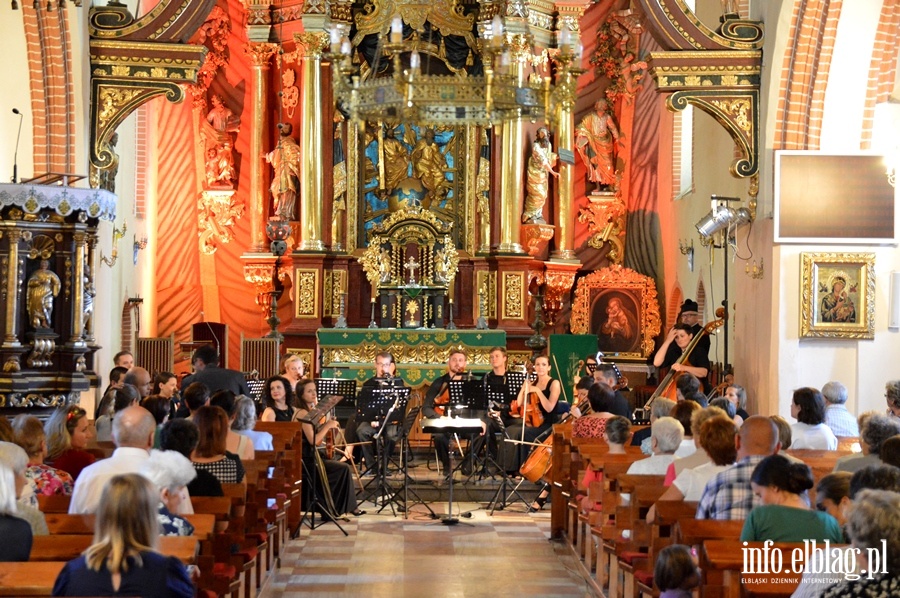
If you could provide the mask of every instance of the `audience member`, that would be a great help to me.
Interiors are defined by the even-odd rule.
[[[881,459],[884,464],[900,467],[900,436],[894,436],[884,441],[881,447],[880,456]]]
[[[226,450],[227,434],[229,430],[229,422],[225,411],[220,407],[208,405],[196,410],[193,420],[197,426],[199,434],[198,443],[190,459],[197,470],[205,470],[213,474],[222,484],[239,483],[243,481],[245,470],[238,456]]]
[[[137,472],[149,456],[149,451],[153,444],[155,421],[147,410],[139,406],[131,406],[116,414],[113,423],[113,440],[117,448],[110,457],[97,462],[84,469],[76,481],[69,509],[69,514],[90,514],[96,511],[105,485],[114,475]]]
[[[154,432],[154,439],[153,448],[159,448],[160,438],[160,431],[162,427],[169,419],[171,412],[171,399],[155,394],[147,397],[141,401],[140,405],[149,411],[153,417],[156,424]]]
[[[851,503],[850,492],[850,484],[852,473],[845,471],[831,473],[823,477],[816,486],[816,509],[829,514],[837,520],[842,527],[845,521],[844,510]]]
[[[6,417],[0,417],[0,441],[13,442],[15,438],[15,434],[9,421]]]
[[[273,376],[265,382],[262,394],[262,399],[266,407],[260,417],[260,421],[292,421],[296,405],[296,400],[290,382],[286,379],[280,376]]]
[[[886,414],[894,418],[900,419],[900,380],[894,380],[886,383],[886,391],[885,396],[888,408]]]
[[[801,542],[807,540],[843,542],[843,535],[836,519],[827,513],[810,509],[803,496],[814,484],[812,472],[806,464],[791,462],[781,455],[773,455],[763,459],[754,469],[751,479],[751,488],[762,504],[752,509],[743,525],[740,541],[759,542],[770,540],[777,542]]]
[[[192,419],[195,412],[201,407],[209,404],[210,390],[206,385],[200,382],[196,382],[185,386],[183,394],[183,408],[187,409],[187,414],[183,416],[188,419]],[[178,415],[181,416],[181,410]]]
[[[32,528],[29,523],[19,517],[16,499],[19,492],[25,483],[24,478],[20,480],[15,476],[11,468],[4,463],[0,462],[0,536],[4,537],[4,542],[0,543],[0,562],[23,562],[29,560],[33,538]]]
[[[658,555],[653,572],[653,582],[660,590],[660,598],[692,598],[694,589],[700,585],[701,577],[696,561],[689,547],[681,544],[675,544],[663,548]]]
[[[95,421],[95,428],[96,438],[98,442],[112,442],[112,421],[115,414],[133,405],[137,405],[141,399],[140,391],[133,385],[125,382],[122,386],[111,393],[113,401],[112,406],[111,413],[102,415]]]
[[[835,381],[830,381],[823,386],[821,392],[826,404],[824,422],[837,437],[858,437],[860,433],[856,418],[847,410],[846,405],[848,398],[848,391],[842,383]]]
[[[95,411],[94,420],[100,417],[103,413],[104,401],[109,394],[109,402],[113,401],[110,392],[120,388],[124,383],[124,377],[128,370],[127,368],[117,366],[112,369],[109,374],[109,383],[106,389],[103,391],[102,398]]]
[[[148,479],[138,474],[114,475],[109,479],[99,499],[93,544],[81,556],[65,565],[56,580],[53,590],[53,596],[140,596],[144,598],[193,598],[194,586],[185,566],[177,558],[163,556],[156,551],[159,535],[157,518],[159,494]]]
[[[675,405],[674,401],[664,398],[657,398],[652,404],[650,408],[650,420],[651,426],[658,418],[668,416]],[[650,447],[650,442],[651,428],[647,427],[633,433],[631,443],[633,445],[641,447],[641,451],[645,454],[651,454]]]
[[[149,458],[141,467],[140,473],[149,479],[156,487],[159,493],[158,519],[162,530],[162,535],[185,536],[194,535],[194,526],[188,521],[174,513],[180,512],[183,499],[187,492],[186,487],[198,475],[191,461],[176,451],[152,450]]]
[[[57,469],[68,472],[76,482],[83,468],[95,463],[96,459],[93,455],[85,450],[91,438],[91,427],[85,410],[76,404],[57,409],[45,423],[45,430],[47,446],[47,453],[46,462]]]
[[[607,441],[608,447],[607,455],[623,454],[627,453],[625,447],[631,435],[631,420],[622,416],[612,416],[606,420],[605,430],[602,437]],[[581,489],[587,491],[593,482],[602,482],[603,478],[602,470],[595,470],[590,467],[586,467],[580,485]],[[599,501],[592,501],[588,495],[584,494],[578,497],[581,502],[582,512],[599,511],[603,508]]]
[[[602,438],[608,419],[615,415],[604,408],[610,406],[614,399],[614,390],[604,382],[593,384],[588,392],[588,398],[591,408],[591,414],[579,417],[572,423],[572,436],[578,438]]]
[[[255,457],[255,452],[252,440],[248,437],[240,434],[233,430],[233,425],[236,417],[235,400],[235,395],[229,390],[221,390],[213,394],[210,398],[210,405],[221,407],[225,412],[229,420],[229,428],[227,432],[226,450],[236,455],[243,461],[252,461]]]
[[[860,442],[862,449],[862,455],[854,454],[839,458],[833,471],[847,471],[852,473],[866,466],[883,464],[880,455],[884,441],[900,434],[900,420],[884,415],[874,414],[864,420],[860,435]]]
[[[269,432],[261,431],[256,431],[253,429],[257,420],[256,407],[252,399],[245,396],[241,396],[236,398],[235,407],[235,415],[232,425],[232,429],[238,433],[251,439],[254,450],[268,451],[273,449],[273,440],[272,436]]]
[[[706,420],[702,423],[698,437],[701,449],[711,458],[710,462],[694,468],[682,470],[675,479],[669,489],[662,495],[661,500],[674,500],[699,501],[709,480],[734,464],[737,454],[735,439],[738,429],[732,420],[724,416],[716,416]]]
[[[762,503],[753,491],[750,484],[752,474],[756,466],[765,458],[777,452],[780,447],[777,426],[769,419],[762,416],[752,416],[745,421],[735,438],[737,464],[719,473],[708,482],[699,503],[696,518],[701,519],[736,520],[746,519],[752,508]]]
[[[178,387],[177,378],[173,373],[167,372],[157,372],[153,378],[153,384],[151,394],[161,396],[168,399],[172,399],[175,395]]]
[[[700,405],[694,401],[687,400],[676,403],[673,408],[670,415],[681,423],[683,429],[684,435],[680,445],[675,452],[675,458],[681,458],[692,455],[696,450],[691,424],[693,414],[701,409]]]
[[[736,417],[741,417],[741,423],[737,423],[739,427],[749,416],[749,413],[746,411],[747,395],[745,388],[738,385],[732,384],[726,387],[724,397],[728,399],[735,407],[736,413]]]
[[[160,448],[165,451],[175,451],[182,455],[189,460],[199,441],[199,432],[195,423],[187,419],[180,418],[169,421],[163,428],[160,435]],[[187,485],[190,496],[223,496],[224,494],[221,484],[213,474],[205,470],[196,469],[197,477]]]
[[[134,365],[134,358],[131,352],[126,350],[118,352],[114,357],[114,366],[119,367],[125,368],[127,372],[127,370],[131,369]]]
[[[182,387],[186,387],[195,382],[201,382],[206,385],[210,393],[224,389],[231,390],[236,395],[242,394],[250,396],[250,392],[243,374],[234,370],[219,367],[219,355],[217,349],[211,345],[203,345],[195,350],[192,357],[192,364],[195,370],[194,374],[188,376],[183,380]]]
[[[804,387],[794,391],[791,407],[791,415],[799,422],[792,426],[792,448],[799,449],[836,450],[838,445],[837,439],[829,427],[824,424],[825,408],[824,400],[820,392],[816,388]]]
[[[694,453],[686,457],[676,459],[667,471],[664,484],[669,487],[674,480],[683,470],[697,467],[711,462],[711,458],[706,453],[699,444],[699,437],[695,435],[694,442],[697,449]],[[693,412],[691,418],[691,426],[692,430],[700,430],[704,422],[716,416],[726,416],[725,412],[716,407],[711,406]]]
[[[725,397],[717,397],[710,401],[710,406],[722,409],[728,417],[738,424],[736,410],[733,402]],[[743,421],[741,418],[741,424]]]
[[[848,596],[893,597],[900,595],[900,493],[881,490],[865,490],[855,497],[847,515],[846,529],[853,547],[860,550],[856,553],[859,567],[870,572],[857,579],[845,579],[822,593],[822,598],[844,598]],[[879,552],[888,560],[881,564],[882,569],[873,572],[868,554],[870,550]]]
[[[141,400],[151,394],[152,384],[152,378],[150,374],[145,368],[139,367],[132,367],[126,374],[124,378],[124,383],[132,385],[138,390]]]
[[[13,443],[0,440],[0,462],[12,471],[15,478],[16,506],[17,510],[16,516],[29,524],[33,535],[49,535],[49,530],[44,515],[37,509],[37,500],[30,488],[24,475],[28,459],[24,449]]]
[[[21,414],[14,419],[13,426],[15,433],[15,442],[24,449],[28,459],[24,474],[35,495],[71,495],[75,481],[69,473],[49,466],[43,463],[47,448],[45,432],[41,423],[36,417],[25,414]]]
[[[650,457],[634,462],[628,469],[627,474],[648,475],[665,475],[667,468],[675,459],[674,453],[680,446],[684,433],[684,429],[679,421],[671,417],[660,417],[651,426],[651,449],[653,453]]]
[[[675,380],[676,388],[676,395],[678,403],[688,397],[701,390],[701,381],[695,376],[687,372],[683,372],[678,374]]]

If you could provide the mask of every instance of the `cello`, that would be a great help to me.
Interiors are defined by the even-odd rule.
[[[657,388],[645,404],[642,410],[644,417],[638,418],[636,412],[635,419],[648,419],[649,409],[653,402],[661,396],[675,400],[676,387],[675,384],[678,372],[671,368],[666,375],[660,382]],[[696,334],[692,338],[690,342],[676,361],[675,364],[682,364],[687,362],[692,352],[696,347],[699,341],[704,335],[708,335],[724,325],[726,319],[724,309],[720,307],[716,311],[717,319],[708,323]]]

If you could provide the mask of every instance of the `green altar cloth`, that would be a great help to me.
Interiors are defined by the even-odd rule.
[[[322,377],[351,378],[364,381],[374,376],[374,356],[381,351],[389,351],[394,355],[397,366],[397,373],[411,388],[429,384],[445,372],[450,350],[459,348],[467,352],[469,369],[475,372],[485,372],[490,369],[489,360],[490,349],[495,346],[506,347],[506,332],[501,330],[457,330],[437,329],[417,330],[387,329],[329,329],[317,330],[317,339],[322,359]]]

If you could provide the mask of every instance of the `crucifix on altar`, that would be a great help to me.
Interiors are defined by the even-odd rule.
[[[413,285],[417,284],[415,277],[415,272],[421,265],[416,261],[414,256],[410,255],[404,266],[404,267],[409,273],[408,285]]]

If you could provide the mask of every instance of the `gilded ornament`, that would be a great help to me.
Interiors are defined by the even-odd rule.
[[[202,253],[206,255],[213,255],[221,244],[229,243],[234,237],[234,227],[236,220],[242,216],[245,208],[243,202],[234,200],[235,190],[207,190],[202,192],[198,200],[198,217],[200,245]]]
[[[318,274],[317,270],[313,270],[295,269],[295,278],[297,291],[296,306],[296,317],[309,318],[313,318],[317,317],[316,303]]]
[[[522,273],[511,273],[507,272],[503,274],[503,310],[502,319],[519,319],[523,318],[524,284],[524,278]]]

